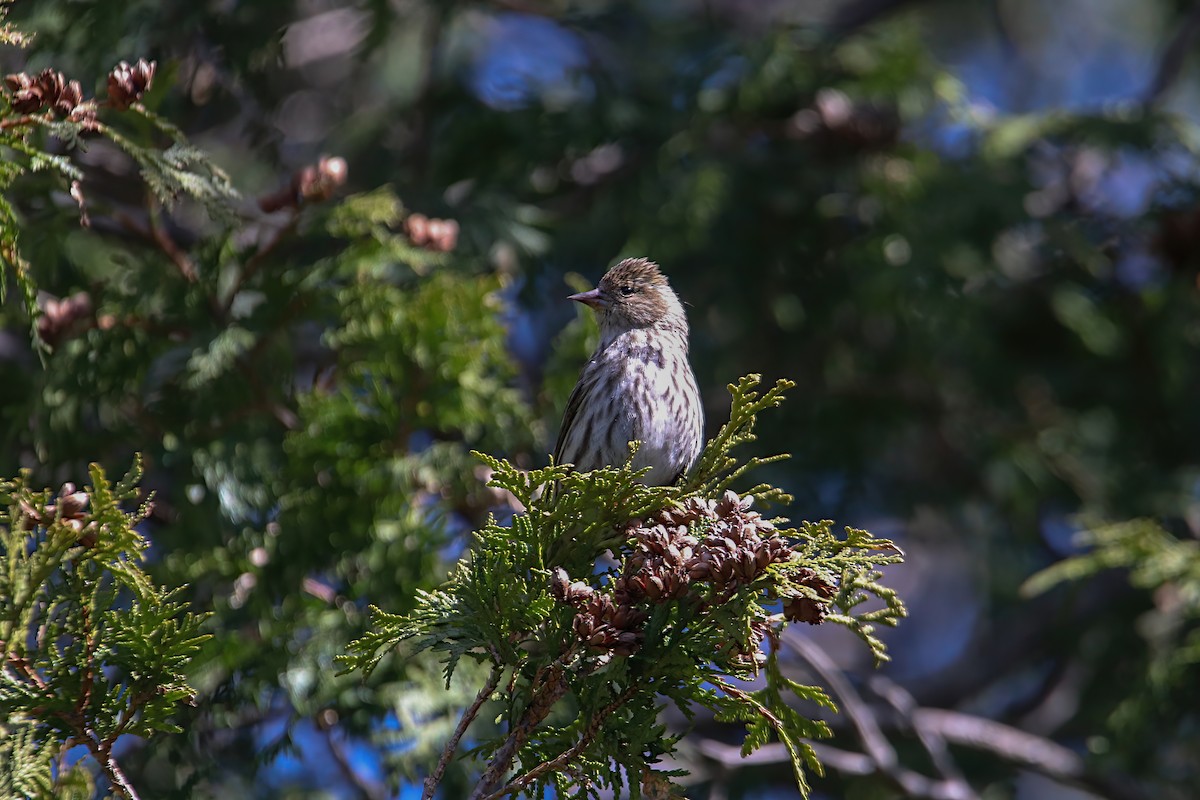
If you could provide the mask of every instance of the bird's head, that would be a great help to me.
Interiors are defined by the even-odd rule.
[[[643,258],[624,260],[607,271],[595,289],[569,296],[573,300],[589,305],[599,316],[602,332],[613,333],[635,328],[644,328],[662,324],[681,327],[686,335],[686,319],[682,305],[655,263]]]

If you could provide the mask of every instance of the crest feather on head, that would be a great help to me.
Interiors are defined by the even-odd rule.
[[[595,289],[572,295],[568,298],[590,306],[598,315],[602,332],[601,345],[605,345],[622,332],[652,326],[681,335],[686,343],[687,329],[686,317],[682,305],[656,264],[645,258],[626,259],[609,269],[601,279]]]
[[[597,303],[590,303],[598,311],[605,340],[621,331],[658,325],[679,331],[686,337],[687,325],[683,307],[656,263],[646,258],[628,258],[611,267],[600,280],[595,291]]]
[[[657,263],[645,258],[628,258],[611,267],[601,280],[601,285],[609,284],[603,288],[615,289],[624,284],[631,284],[644,286],[667,286],[667,280],[662,274]]]

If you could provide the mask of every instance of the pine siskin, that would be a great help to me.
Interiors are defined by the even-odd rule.
[[[703,414],[700,396],[688,358],[688,326],[682,305],[655,263],[645,259],[627,259],[608,270],[595,289],[569,297],[591,307],[600,318],[600,345],[584,368],[568,402],[555,449],[555,463],[571,463],[582,472],[626,462],[629,442],[636,440],[641,443],[632,463],[635,468],[652,467],[642,481],[652,486],[673,483],[692,466],[702,447]]]

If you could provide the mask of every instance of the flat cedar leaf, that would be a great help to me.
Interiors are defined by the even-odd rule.
[[[145,511],[125,512],[118,498],[134,498],[139,467],[136,463],[128,478],[114,489],[99,466],[92,464],[86,504],[28,488],[26,474],[3,484],[0,501],[0,533],[6,562],[3,580],[8,598],[0,624],[0,638],[5,642],[5,666],[0,675],[0,751],[25,748],[35,736],[39,752],[52,759],[57,752],[54,742],[72,741],[108,748],[125,735],[147,736],[181,730],[173,718],[181,703],[190,702],[194,694],[185,677],[189,664],[209,635],[200,631],[207,615],[191,613],[178,598],[183,589],[168,590],[154,583],[141,567],[146,542],[134,529]],[[85,769],[60,772],[47,793],[38,759],[15,754],[12,760],[0,756],[0,784],[19,788],[15,796],[89,797],[94,794]]]
[[[370,232],[376,225],[384,230],[399,225],[403,218],[404,207],[392,188],[387,185],[369,192],[353,195],[343,200],[330,216],[327,223],[330,233],[346,238],[356,238]]]
[[[746,724],[746,731],[741,750],[742,757],[750,755],[773,739],[780,741],[788,751],[797,787],[802,797],[808,798],[810,789],[804,769],[806,763],[815,764],[814,771],[823,774],[820,764],[811,758],[812,749],[801,744],[799,736],[830,735],[826,726],[805,719],[786,706],[778,704],[772,709],[764,701],[772,698],[771,689],[764,689],[757,692],[744,692],[726,684],[721,687],[728,694],[720,700],[722,709],[716,716],[717,721],[742,722]],[[777,713],[781,708],[784,713],[783,717]]]
[[[837,712],[837,706],[824,690],[819,687],[798,683],[785,676],[780,669],[777,656],[773,654],[768,658],[766,669],[768,680],[777,687],[786,689],[795,695],[799,699],[815,703],[831,711]],[[827,727],[825,736],[829,735]]]
[[[1086,529],[1076,536],[1076,544],[1091,549],[1082,554],[1059,562],[1031,576],[1020,589],[1025,596],[1036,596],[1061,583],[1081,580],[1109,569],[1130,568],[1133,585],[1151,588],[1166,582],[1183,581],[1199,584],[1200,542],[1178,538],[1165,530],[1159,522],[1149,519],[1135,519],[1113,524],[1099,525]]]
[[[53,767],[57,754],[55,748],[49,747],[39,738],[36,723],[31,719],[13,715],[0,724],[0,798],[35,798],[48,800],[54,796],[55,785]]]
[[[685,573],[679,593],[648,599],[654,582],[629,583],[650,557],[684,559],[682,547],[696,551],[722,514],[753,512],[723,494],[750,471],[786,456],[739,458],[730,452],[753,439],[756,414],[779,404],[792,383],[784,380],[761,392],[757,375],[733,383],[730,419],[704,451],[692,475],[680,486],[644,487],[631,463],[580,473],[562,464],[526,471],[505,460],[478,451],[474,456],[488,469],[488,485],[511,494],[516,511],[505,524],[490,515],[439,591],[418,593],[415,610],[399,617],[372,612],[371,630],[352,645],[343,666],[370,671],[384,652],[403,642],[408,654],[432,653],[441,660],[448,683],[461,659],[478,660],[513,676],[497,721],[506,731],[522,730],[523,740],[510,752],[516,790],[533,797],[551,789],[562,797],[641,796],[641,777],[659,758],[674,753],[679,739],[658,721],[664,701],[692,716],[697,705],[712,709],[718,721],[738,723],[745,728],[744,754],[774,739],[786,745],[800,793],[808,795],[806,769],[822,770],[807,739],[829,736],[828,726],[789,705],[799,699],[833,711],[833,702],[823,690],[786,679],[772,653],[763,665],[759,650],[768,626],[780,630],[784,624],[767,610],[781,598],[803,597],[825,605],[826,620],[848,626],[863,638],[877,658],[884,657],[883,644],[872,632],[874,624],[892,624],[905,612],[897,596],[880,582],[879,566],[902,561],[903,554],[888,541],[854,528],[835,536],[831,522],[803,523],[794,531],[781,519],[754,529],[778,541],[775,560],[757,568],[749,550],[739,563],[754,576],[719,588],[711,572]],[[503,736],[477,738],[476,758],[490,760],[507,741]],[[748,493],[759,501],[788,499],[782,491],[761,482]],[[645,522],[669,507],[672,514],[693,514],[683,526]],[[754,691],[738,688],[729,680],[757,678],[766,683]],[[663,543],[670,535],[687,536],[679,545]],[[855,610],[872,598],[877,605],[861,614]],[[835,592],[832,600],[815,586]],[[738,547],[730,538],[721,547]]]

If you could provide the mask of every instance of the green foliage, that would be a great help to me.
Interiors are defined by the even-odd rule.
[[[217,612],[209,628],[223,643],[191,662],[207,719],[236,731],[248,732],[274,703],[284,702],[289,714],[277,747],[288,747],[292,729],[338,709],[342,726],[384,748],[393,779],[428,752],[440,730],[428,715],[447,715],[453,692],[430,697],[416,688],[433,678],[418,664],[391,664],[365,689],[331,671],[332,657],[363,629],[364,617],[348,598],[368,597],[402,610],[446,572],[444,549],[456,530],[479,521],[494,499],[478,476],[470,445],[500,452],[530,448],[529,404],[513,387],[516,367],[506,348],[501,298],[508,282],[469,261],[415,245],[404,226],[409,213],[390,188],[352,196],[327,211],[316,207],[345,179],[345,165],[323,161],[259,201],[274,217],[238,203],[224,172],[146,108],[138,105],[120,113],[123,129],[97,128],[130,158],[129,187],[114,179],[88,198],[93,228],[80,230],[73,214],[47,214],[35,195],[53,186],[15,183],[45,233],[23,243],[47,297],[83,298],[70,315],[50,305],[38,323],[53,345],[38,370],[5,363],[9,458],[33,452],[42,468],[80,463],[101,453],[125,459],[133,442],[144,448],[162,502],[155,577]],[[195,759],[196,771],[167,791],[241,793],[238,781],[261,767],[254,748],[234,748],[227,759]],[[154,622],[152,608],[130,603],[109,620],[129,648],[156,646],[137,634]],[[190,731],[136,757],[194,757]],[[138,148],[134,143],[165,133],[177,142],[161,150]],[[377,724],[389,712],[412,724],[400,734]],[[68,157],[45,163],[29,155],[33,165],[76,170]],[[50,119],[55,134],[68,135],[64,120]],[[186,195],[199,203],[167,204]]]
[[[4,765],[0,770],[0,796],[6,800],[25,797],[50,798],[54,793],[53,762],[53,751],[38,740],[35,722],[17,719],[7,721],[0,726],[0,765]]]
[[[851,628],[867,642],[879,661],[886,656],[872,626],[894,624],[906,611],[894,593],[879,584],[877,566],[898,562],[902,556],[890,542],[851,530],[844,541],[831,534],[831,523],[806,524],[799,530],[776,529],[753,514],[737,518],[791,544],[776,563],[748,569],[743,580],[722,582],[697,559],[675,588],[656,593],[642,570],[655,551],[647,542],[672,528],[649,527],[656,519],[685,521],[676,534],[688,532],[672,556],[687,559],[728,514],[747,514],[750,500],[766,503],[787,497],[765,483],[753,487],[742,500],[728,492],[719,503],[708,502],[754,466],[776,458],[740,460],[732,449],[751,440],[757,413],[778,405],[790,383],[782,380],[763,394],[756,391],[757,375],[729,387],[733,398],[730,420],[703,453],[693,475],[683,487],[646,487],[629,464],[580,474],[560,465],[524,472],[503,459],[477,454],[493,470],[491,485],[512,494],[519,511],[507,525],[493,519],[476,532],[476,542],[442,587],[420,593],[416,609],[403,616],[372,607],[372,626],[343,660],[346,669],[370,673],[394,647],[437,653],[444,666],[448,685],[463,658],[485,665],[497,681],[505,674],[511,690],[500,699],[504,730],[475,751],[490,760],[473,797],[495,797],[514,790],[534,796],[551,785],[560,796],[598,797],[604,789],[640,798],[642,780],[661,757],[675,752],[676,740],[657,719],[664,702],[672,702],[690,717],[696,704],[711,708],[721,720],[746,724],[746,754],[775,737],[787,745],[800,790],[808,796],[804,768],[820,769],[805,739],[828,735],[828,728],[789,706],[789,697],[833,707],[822,691],[785,678],[773,650],[792,601],[810,601],[827,620]],[[882,605],[864,613],[854,609],[871,597]],[[763,657],[758,648],[765,635],[772,653]],[[769,607],[783,599],[785,614],[772,614]],[[464,716],[463,726],[472,722],[478,706]],[[746,681],[764,684],[757,689],[736,685]],[[741,556],[753,563],[754,549]],[[663,557],[675,544],[656,551]]]
[[[1023,587],[1024,595],[1038,595],[1064,583],[1084,583],[1106,571],[1115,569],[1126,570],[1130,586],[1153,595],[1155,602],[1138,621],[1137,630],[1143,643],[1144,679],[1116,704],[1108,721],[1111,732],[1128,746],[1162,733],[1170,720],[1181,742],[1191,735],[1186,715],[1187,698],[1194,696],[1200,671],[1200,540],[1179,538],[1153,519],[1139,519],[1087,528],[1077,536],[1078,544],[1088,549],[1082,554],[1068,558],[1030,577]]]
[[[27,40],[25,36],[9,22],[5,21],[5,17],[7,16],[8,8],[11,4],[12,0],[0,0],[0,44],[15,46],[23,46]]]
[[[111,485],[98,465],[91,466],[91,487],[78,492],[68,483],[55,498],[50,490],[33,491],[26,475],[0,485],[0,703],[0,747],[10,757],[0,758],[0,787],[4,797],[82,796],[76,771],[52,772],[61,749],[73,744],[85,745],[116,791],[125,793],[124,779],[112,756],[113,745],[124,735],[143,737],[180,730],[173,717],[195,694],[184,678],[187,665],[209,635],[199,632],[205,616],[189,612],[178,591],[157,586],[141,567],[147,543],[137,529],[149,510],[145,502],[133,512],[124,511],[122,503],[137,500],[140,462],[121,482]]]
[[[141,178],[161,203],[169,207],[185,196],[198,201],[212,214],[227,214],[230,203],[239,198],[226,174],[196,148],[189,144],[181,131],[137,101],[121,105],[99,98],[83,98],[77,82],[67,82],[62,74],[49,69],[39,75],[13,74],[6,93],[0,93],[0,153],[4,160],[0,172],[0,269],[0,302],[3,298],[10,270],[21,292],[35,342],[44,350],[43,331],[36,323],[42,312],[37,303],[37,286],[19,241],[20,228],[28,223],[10,196],[20,178],[28,173],[49,172],[68,190],[78,206],[81,224],[89,225],[88,197],[84,187],[84,172],[71,158],[86,140],[99,138],[118,147],[136,166]],[[41,86],[43,101],[31,109],[18,110],[20,88],[32,82]],[[0,5],[0,43],[20,44],[25,41],[4,20],[9,3]],[[141,100],[140,91],[130,100]],[[164,137],[170,144],[159,146]]]
[[[753,430],[758,413],[766,409],[778,407],[787,391],[795,387],[794,382],[783,378],[761,396],[754,389],[759,381],[753,376],[728,386],[731,397],[730,421],[723,425],[714,441],[705,448],[685,485],[685,489],[706,497],[718,496],[743,475],[757,467],[788,458],[786,454],[750,458],[741,463],[730,451],[734,448],[754,441],[756,437]],[[791,503],[792,497],[763,484],[742,493],[752,495],[763,502]]]
[[[721,691],[698,690],[697,701],[716,711],[716,720],[722,722],[739,722],[745,724],[746,732],[741,751],[744,758],[764,745],[774,737],[784,744],[790,756],[795,781],[803,796],[808,797],[810,789],[805,772],[805,767],[823,776],[824,771],[812,747],[804,739],[827,738],[832,734],[824,721],[810,719],[791,706],[783,693],[787,692],[799,699],[833,711],[838,710],[833,702],[820,688],[800,684],[787,678],[780,670],[776,654],[772,652],[766,662],[766,686],[750,693],[734,687],[716,678],[712,679]]]
[[[503,665],[516,662],[527,638],[543,624],[553,609],[547,578],[553,567],[565,567],[570,575],[585,573],[595,564],[596,554],[622,543],[624,522],[662,506],[674,490],[664,487],[646,487],[635,480],[641,474],[629,466],[573,474],[565,465],[524,472],[504,460],[476,453],[494,471],[489,484],[511,493],[517,505],[530,511],[515,515],[509,528],[492,518],[477,533],[471,556],[459,562],[444,588],[418,592],[419,604],[410,617],[395,615],[373,607],[372,631],[352,645],[346,669],[371,671],[385,654],[406,639],[417,637],[417,648],[444,653],[447,683],[462,655]]]
[[[1079,70],[1181,52],[1167,37],[1193,30],[1188,3],[1116,3],[1082,21],[1082,4],[1009,4],[1001,16],[978,4],[907,4],[883,21],[829,35],[822,15],[898,4],[631,3],[615,0],[546,4],[526,15],[513,4],[331,0],[317,18],[307,3],[240,3],[235,15],[183,0],[40,0],[13,5],[10,17],[33,35],[24,50],[5,49],[12,69],[59,68],[102,96],[105,71],[119,58],[156,57],[162,78],[136,110],[97,109],[99,122],[146,150],[144,159],[60,116],[27,125],[0,99],[0,185],[0,244],[20,288],[0,308],[0,475],[29,467],[38,486],[143,452],[156,497],[154,578],[208,610],[219,643],[193,660],[200,707],[184,734],[160,734],[126,766],[160,797],[197,798],[353,791],[349,774],[332,789],[309,774],[284,787],[272,755],[313,739],[291,736],[307,725],[384,764],[392,790],[402,774],[426,773],[490,668],[465,652],[445,693],[442,653],[383,658],[368,680],[335,675],[333,657],[366,629],[368,602],[403,617],[447,576],[467,535],[514,506],[470,448],[538,468],[596,329],[585,309],[560,336],[564,271],[594,277],[622,254],[655,257],[687,305],[698,384],[711,405],[730,376],[750,371],[796,377],[800,395],[761,420],[746,456],[791,451],[755,477],[797,495],[789,517],[886,518],[920,555],[904,571],[933,631],[912,624],[888,642],[907,690],[940,708],[1028,707],[1046,735],[1074,747],[1080,741],[1150,784],[1147,795],[1190,797],[1197,782],[1195,667],[1166,695],[1143,692],[1162,649],[1187,640],[1170,581],[1151,595],[1112,575],[1078,584],[1079,604],[1022,604],[1014,588],[1044,556],[1046,532],[1077,511],[1107,519],[1158,517],[1169,531],[1194,514],[1200,388],[1196,131],[1189,118],[1196,64],[1176,61],[1177,92],[1143,102]],[[346,157],[350,199],[329,205],[296,195],[303,163],[322,151]],[[822,589],[879,581],[832,566],[794,596],[858,621],[869,640],[878,600],[842,613]],[[406,236],[410,208],[462,222],[458,250],[433,253]],[[1016,769],[990,757],[959,762],[979,795],[1009,792]],[[897,792],[895,776],[834,773],[820,787],[835,796]],[[55,298],[92,301],[70,327],[49,331]],[[205,204],[227,187],[224,176],[274,203]],[[775,781],[771,767],[745,761],[717,781]],[[215,154],[219,167],[178,148],[164,118]],[[463,746],[497,737],[490,701]],[[54,348],[38,363],[24,330],[37,321]],[[537,69],[502,54],[528,34]],[[825,556],[853,535],[811,530]],[[91,229],[67,193],[79,171]],[[441,783],[450,798],[463,786],[454,762]],[[1139,714],[1111,716],[1134,695]],[[1023,658],[995,657],[1016,640]],[[471,375],[458,382],[443,356]],[[706,715],[694,735],[716,735]],[[920,762],[898,747],[901,766]]]
[[[825,619],[850,628],[870,648],[877,666],[888,659],[885,645],[875,633],[876,625],[893,626],[906,614],[903,604],[894,591],[880,582],[884,575],[874,567],[902,561],[904,555],[890,540],[875,538],[865,530],[845,528],[846,538],[838,538],[832,531],[833,522],[826,520],[818,523],[803,521],[793,557],[796,564],[813,569],[838,588],[831,605],[847,613],[832,613]],[[880,601],[881,605],[871,609],[848,612],[873,599]],[[808,590],[803,595],[818,599]]]

